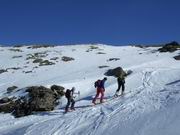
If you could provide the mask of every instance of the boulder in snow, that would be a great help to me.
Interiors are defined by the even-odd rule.
[[[61,86],[55,85],[53,85],[52,84],[51,89],[55,94],[57,97],[57,98],[61,98],[60,97],[64,96],[65,92],[64,91],[65,88]]]
[[[122,68],[123,67],[116,67],[118,68],[110,69],[103,75],[110,76],[112,76],[117,77],[121,75],[122,74],[126,76],[132,73],[131,69],[130,71],[129,69],[126,73]]]
[[[8,72],[8,71],[4,69],[0,69],[0,74],[5,73],[3,72]]]
[[[48,88],[47,88],[43,86],[33,86],[31,87],[30,87],[25,91],[29,92],[29,103],[31,107],[32,110],[35,111],[49,111],[54,109],[57,97],[57,93]]]
[[[19,87],[16,86],[12,86],[7,88],[7,93],[10,93]]]
[[[15,102],[11,99],[10,99],[7,97],[0,99],[0,112],[9,113],[10,113],[14,110]]]
[[[180,60],[180,55],[176,56],[173,58],[176,60]]]
[[[174,41],[173,42],[166,44],[161,48],[157,49],[161,52],[173,52],[179,49],[180,49],[180,47],[179,43],[178,43]]]
[[[74,60],[74,58],[65,56],[63,56],[62,59],[62,61],[66,62]]]

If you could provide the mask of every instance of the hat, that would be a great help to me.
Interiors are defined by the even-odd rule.
[[[75,89],[75,87],[72,87],[73,92]]]

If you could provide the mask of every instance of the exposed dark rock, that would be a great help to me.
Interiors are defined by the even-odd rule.
[[[62,61],[66,62],[70,61],[75,60],[75,59],[71,57],[63,56],[62,59]]]
[[[19,87],[15,86],[12,86],[7,88],[7,93],[11,93],[12,92]]]
[[[135,45],[135,47],[144,48],[147,46],[139,45]]]
[[[25,92],[28,92],[28,95],[21,97],[18,99],[9,99],[8,97],[1,99],[0,100],[0,112],[11,113],[16,117],[20,117],[32,114],[33,112],[42,111],[50,111],[54,109],[54,108],[57,104],[57,99],[62,98],[60,97],[64,95],[64,87],[56,85],[51,86],[51,89],[50,89],[43,86],[36,86],[28,87]]]
[[[49,59],[51,60],[56,60],[60,58],[58,57],[54,57],[54,58]]]
[[[118,68],[110,69],[104,74],[107,76],[113,76],[117,77],[122,74],[126,74],[124,70],[120,67],[116,67]]]
[[[173,42],[166,44],[161,48],[158,49],[158,51],[163,52],[173,52],[179,49],[180,49],[180,46],[177,42],[173,41]]]
[[[46,51],[44,52],[33,53],[35,54],[33,55],[37,58],[43,58],[49,55],[47,53]]]
[[[133,73],[133,71],[131,70],[127,70],[126,75],[127,76]]]
[[[64,96],[65,92],[64,94],[64,90],[65,88],[61,86],[56,85],[52,85],[51,88],[52,91],[55,92],[55,93],[58,99],[59,98],[61,97]]]
[[[167,43],[166,46],[170,45],[175,46],[179,46],[180,44],[178,42],[174,41],[173,42]]]
[[[28,101],[25,97],[23,98],[24,97],[20,98],[19,99],[15,101],[14,109],[12,113],[16,118],[26,116],[32,114],[33,111]]]
[[[7,97],[3,97],[5,98],[0,99],[0,104],[6,103],[11,101],[12,100]]]
[[[47,53],[46,51],[44,52],[39,52],[32,54],[28,54],[26,60],[33,59],[37,59],[44,58],[49,55]]]
[[[110,67],[105,65],[103,66],[98,66],[98,68],[105,68]]]
[[[5,97],[1,99],[0,100],[0,112],[9,113],[13,112],[15,108],[15,105],[14,98],[11,98]]]
[[[9,49],[10,51],[19,52],[24,52],[20,49],[16,49],[12,48],[13,49]]]
[[[180,55],[176,56],[173,58],[176,60],[180,60]]]
[[[8,72],[6,68],[6,70],[4,69],[0,69],[0,74],[5,73],[3,72]]]
[[[23,73],[27,74],[28,73],[32,73],[32,71],[23,71]]]
[[[105,54],[107,53],[101,52],[97,52],[97,54]]]
[[[14,67],[10,68],[7,68],[7,70],[18,70],[22,68],[19,67]]]
[[[13,101],[9,101],[5,103],[0,103],[0,112],[9,113],[10,113],[14,110],[15,102]]]
[[[45,60],[41,62],[40,61],[39,66],[54,65],[56,63],[52,62],[51,62],[47,60]]]
[[[54,45],[35,45],[27,47],[29,49],[34,49],[43,48],[54,47]]]
[[[33,66],[33,69],[37,69],[38,67],[39,66],[35,66],[34,68]]]
[[[95,49],[99,49],[99,47],[97,46],[90,46],[90,49],[93,49],[91,50]]]
[[[25,59],[27,60],[32,59],[36,59],[36,58],[33,54],[29,54],[26,56],[29,56]]]
[[[19,48],[24,46],[22,45],[17,45],[13,46],[15,48]]]
[[[88,52],[93,51],[89,49],[87,50],[85,51]]]
[[[24,56],[13,56],[12,58],[14,59],[15,58],[20,58]]]
[[[56,93],[52,91],[53,90],[47,88],[43,86],[34,86],[30,87],[25,91],[29,92],[30,99],[29,101],[31,108],[31,110],[36,111],[49,111],[54,109],[55,105],[56,97]]]
[[[87,50],[85,51],[88,52],[95,50],[100,48],[97,46],[89,46],[91,47]]]
[[[120,58],[110,58],[106,61],[115,61],[120,60]]]
[[[33,60],[33,63],[39,63],[43,62],[43,59],[37,59]]]

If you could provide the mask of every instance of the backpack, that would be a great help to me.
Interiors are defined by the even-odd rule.
[[[65,93],[65,97],[68,98],[70,98],[71,94],[71,90],[67,89]]]
[[[94,84],[95,89],[96,87],[100,87],[101,83],[101,80],[97,80]]]

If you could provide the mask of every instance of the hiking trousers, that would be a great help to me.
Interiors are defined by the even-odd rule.
[[[95,98],[94,97],[93,102],[94,104],[96,100],[99,96],[101,93],[100,101],[102,104],[104,96],[104,91],[106,91],[102,88],[97,88],[97,92]]]
[[[117,80],[118,84],[118,89],[116,90],[117,94],[120,90],[122,86],[122,93],[124,93],[125,87],[125,80],[122,80],[118,78]]]
[[[74,109],[74,104],[75,104],[75,102],[73,98],[69,98],[67,99],[67,104],[65,109],[67,111],[69,107],[69,105],[71,109]],[[71,105],[71,106],[70,105]]]

